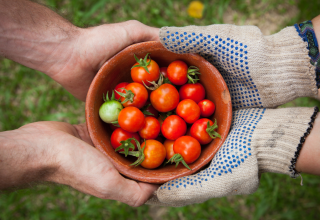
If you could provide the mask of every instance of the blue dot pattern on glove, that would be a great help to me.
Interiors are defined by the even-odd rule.
[[[162,185],[160,189],[164,189],[171,190],[174,188],[185,187],[183,188],[192,187],[196,187],[201,186],[202,181],[209,181],[214,178],[218,178],[223,175],[232,175],[232,170],[238,168],[236,167],[241,167],[241,163],[244,163],[246,159],[252,155],[251,143],[252,135],[257,125],[263,116],[266,109],[258,109],[244,109],[233,112],[233,118],[235,119],[232,124],[231,131],[228,137],[223,145],[214,157],[210,165],[206,170],[202,171],[197,174],[190,176],[184,177],[174,180],[168,182]]]
[[[230,38],[223,39],[217,35],[214,36],[206,34],[191,32],[193,33],[181,32],[174,32],[166,31],[166,36],[161,39],[166,48],[171,51],[179,54],[186,53],[198,53],[215,66],[219,71],[227,83],[232,99],[232,104],[234,109],[254,107],[263,107],[258,89],[252,79],[250,74],[250,70],[248,64],[248,46],[243,43]]]

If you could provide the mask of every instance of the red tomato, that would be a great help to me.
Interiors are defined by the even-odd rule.
[[[200,143],[201,144],[207,144],[211,142],[212,140],[212,139],[209,134],[208,134],[206,130],[207,128],[207,121],[208,123],[208,120],[211,127],[214,123],[210,120],[206,118],[202,118],[195,122],[191,127],[190,132],[191,136],[198,140]]]
[[[175,62],[170,63],[167,69],[167,72],[168,78],[173,84],[177,85],[181,85],[185,84],[188,80],[187,76],[188,74],[188,67],[186,63],[182,61],[178,60],[174,61]]]
[[[120,92],[125,93],[124,87],[125,88],[129,83],[127,82],[124,82],[120,83],[116,86],[114,90],[115,98],[115,99],[119,100],[120,96],[121,97],[116,91]]]
[[[194,84],[186,84],[182,86],[179,90],[180,100],[189,99],[191,99],[197,103],[198,103],[205,98],[205,90],[201,83],[196,83]]]
[[[129,106],[131,107],[127,107],[121,110],[118,117],[118,123],[122,129],[123,129],[130,132],[136,132],[140,130],[144,127],[145,122],[145,118],[143,114],[138,108]]]
[[[166,156],[166,150],[162,143],[158,142],[160,141],[152,140],[147,140],[141,144],[141,148],[143,148],[145,146],[143,153],[144,152],[145,157],[142,163],[141,164],[144,168],[151,169],[153,169],[159,167],[163,162]]]
[[[126,131],[121,128],[118,128],[112,133],[111,138],[111,144],[114,149],[118,148],[121,144],[121,143],[119,142],[124,141],[130,138],[134,138],[139,142],[140,142],[140,138],[138,134],[137,133],[133,133]],[[131,141],[131,142],[135,147],[136,148],[137,146],[134,140]],[[123,151],[123,148],[122,150],[119,151]],[[129,149],[132,150],[134,149]]]
[[[198,103],[198,105],[200,108],[200,112],[202,117],[208,117],[212,115],[213,114],[215,110],[215,106],[213,102],[207,99],[205,99],[203,100]]]
[[[197,103],[190,99],[184,99],[186,100],[182,100],[178,105],[176,109],[176,113],[188,123],[193,123],[200,118],[200,108],[197,104]]]
[[[133,67],[131,70],[131,77],[133,81],[139,83],[143,85],[143,81],[147,86],[151,86],[150,82],[156,81],[159,79],[160,73],[159,67],[157,63],[153,60],[148,64],[150,65],[145,66],[149,71],[149,73],[147,72],[143,66],[137,67]],[[135,65],[133,66],[142,64],[138,62],[134,64]],[[146,62],[149,62],[151,60],[145,58],[146,60]],[[146,58],[148,56],[147,54]],[[142,60],[141,58],[140,61]]]
[[[167,83],[162,85],[151,93],[150,98],[151,103],[155,109],[159,111],[160,112],[166,112],[174,110],[177,106],[179,102],[179,93],[176,88],[172,85]]]
[[[194,161],[198,159],[201,153],[201,146],[199,142],[194,138],[190,136],[184,136],[180,137],[175,141],[173,146],[173,150],[176,154],[180,154],[183,158],[186,163],[189,164],[193,163]]]
[[[145,123],[144,127],[140,130],[139,129],[139,134],[141,138],[146,139],[153,139],[157,138],[160,132],[160,125],[159,121],[155,118],[150,116],[146,117],[145,118]]]
[[[127,97],[128,98],[133,101],[127,101],[124,103],[122,103],[124,107],[133,106],[138,108],[142,108],[145,104],[147,102],[148,96],[148,91],[142,84],[134,82],[129,84],[124,88],[129,92],[124,93],[126,94],[126,97],[121,97],[121,102],[125,101]],[[128,91],[130,90],[131,92]]]
[[[186,123],[183,119],[176,115],[170,115],[172,116],[168,116],[164,121],[161,127],[161,131],[164,137],[170,140],[175,140],[180,137],[184,135],[186,133],[187,127]]]
[[[168,160],[176,153],[173,150],[173,146],[175,141],[174,140],[170,140],[166,139],[163,145],[164,145],[164,146],[166,150],[166,159]]]
[[[165,78],[169,77],[167,75],[167,67],[162,67],[160,68],[160,72]]]

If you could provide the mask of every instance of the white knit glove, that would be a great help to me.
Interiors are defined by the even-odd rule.
[[[297,175],[295,168],[296,160],[307,135],[309,134],[318,111],[317,107],[315,108],[298,108],[264,109],[257,108],[247,109],[243,109],[233,112],[233,119],[231,131],[226,140],[213,159],[208,168],[194,175],[184,177],[170,181],[164,184],[156,191],[156,195],[147,202],[147,204],[170,206],[182,206],[190,204],[203,202],[211,198],[220,197],[231,195],[250,194],[256,191],[258,187],[260,174],[264,172],[269,172],[287,174],[293,177]]]
[[[163,45],[169,50],[176,53],[198,53],[218,68],[227,83],[232,99],[233,109],[239,109],[233,113],[233,120],[230,133],[208,168],[194,175],[181,178],[167,182],[158,189],[154,197],[146,203],[151,204],[171,206],[182,206],[194,203],[200,203],[212,198],[232,195],[253,193],[258,188],[260,175],[264,172],[271,172],[288,174],[292,177],[296,177],[295,164],[305,138],[309,134],[319,108],[262,109],[262,107],[275,107],[299,97],[308,96],[316,98],[318,93],[316,81],[315,67],[316,63],[310,59],[305,33],[293,27],[288,27],[276,34],[269,36],[263,36],[260,30],[253,26],[212,25],[204,27],[190,26],[182,28],[172,27],[165,27],[160,30],[160,38]]]
[[[288,27],[276,34],[269,36],[263,36],[259,28],[252,26],[218,25],[212,25],[208,26],[166,27],[160,29],[160,39],[162,44],[169,50],[176,53],[198,53],[215,66],[220,71],[228,86],[232,99],[233,109],[256,107],[275,107],[299,97],[303,97],[307,96],[317,98],[318,92],[315,79],[315,66],[310,64],[310,58],[308,54],[308,43],[303,41],[295,27]]]

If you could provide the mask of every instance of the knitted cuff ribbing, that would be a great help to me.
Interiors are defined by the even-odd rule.
[[[295,152],[294,156],[291,161],[291,165],[289,167],[289,172],[291,172],[291,177],[294,178],[299,174],[295,169],[295,166],[298,158],[300,154],[300,152],[306,139],[306,138],[310,133],[313,127],[314,122],[317,115],[319,111],[319,109],[320,108],[316,107],[314,108],[314,112],[310,119],[309,126],[304,134],[300,139],[300,142],[297,147]]]
[[[308,43],[308,47],[307,48],[309,51],[309,55],[311,59],[310,62],[312,65],[316,67],[315,71],[317,88],[319,89],[320,87],[320,62],[319,47],[316,36],[314,31],[313,26],[311,21],[306,21],[299,24],[295,24],[295,27],[300,36],[304,41]]]
[[[314,108],[287,108],[272,110],[274,109],[267,109],[262,120],[260,121],[254,134],[253,133],[254,138],[253,142],[257,151],[257,156],[259,171],[260,173],[269,172],[287,174],[294,178],[299,174],[295,169],[295,165],[302,147],[306,139],[312,128],[314,120],[318,112],[318,107]]]

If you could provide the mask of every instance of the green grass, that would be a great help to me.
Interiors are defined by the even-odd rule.
[[[147,1],[101,0],[94,1],[84,0],[42,0],[41,3],[49,6],[78,26],[84,27],[107,23],[119,22],[131,19],[136,19],[148,25],[159,27],[164,26],[207,25],[217,23],[223,23],[223,18],[229,6],[238,14],[234,18],[235,22],[243,21],[254,16],[258,17],[266,13],[273,11],[282,16],[286,15],[291,6],[295,6],[300,9],[298,13],[279,25],[278,30],[295,22],[311,19],[319,13],[319,1],[266,0],[260,1],[253,0],[247,1],[237,0],[217,1],[205,0],[205,10],[203,19],[194,19],[188,16],[186,11],[189,1],[184,0],[180,1],[166,0],[161,1],[151,0]],[[262,174],[261,183],[257,192],[251,195],[212,199],[204,203],[180,208],[166,208],[164,213],[157,219],[291,219],[315,219],[320,211],[320,177],[308,175],[303,175],[304,185],[300,187],[300,178],[293,180],[287,176],[275,174]],[[58,84],[43,74],[20,65],[3,58],[0,62],[0,131],[15,129],[27,123],[44,120],[53,120],[74,123],[84,122],[84,104],[77,100],[67,92]],[[12,192],[4,192],[0,194],[0,219],[118,219],[151,219],[150,206],[144,206],[135,209],[116,201],[103,200],[83,194],[65,186],[42,185]],[[299,98],[281,107],[298,106],[320,106],[319,101],[309,98]]]

